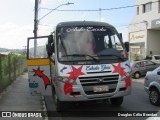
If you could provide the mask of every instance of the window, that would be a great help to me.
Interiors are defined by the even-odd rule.
[[[118,37],[116,36],[118,35],[111,35],[110,37],[108,36],[104,36],[105,47],[108,48],[114,48],[118,50],[123,50],[123,48],[120,42],[119,41]]]
[[[147,3],[143,5],[143,13],[145,13],[151,11],[152,5],[151,1],[150,3]]]
[[[140,62],[135,65],[136,68],[143,67],[144,67],[144,62]]]
[[[155,64],[151,61],[146,61],[145,64],[145,66],[151,66]]]
[[[160,60],[160,56],[154,56],[156,60]]]
[[[139,15],[139,7],[137,7],[137,15]]]
[[[46,49],[46,44],[48,40],[48,37],[44,38],[38,38],[36,42],[37,43],[35,48],[35,45],[34,47],[35,39],[30,39],[29,44],[29,54],[28,52],[29,56],[29,59],[42,58],[48,58],[47,52]]]

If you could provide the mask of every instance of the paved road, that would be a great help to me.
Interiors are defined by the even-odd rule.
[[[60,120],[65,119],[63,120],[77,119],[75,120],[84,119],[95,119],[95,120],[99,119],[104,120],[108,119],[119,120],[129,119],[130,120],[144,120],[148,117],[131,117],[127,118],[121,117],[114,117],[110,118],[105,116],[108,116],[109,111],[116,111],[120,112],[125,111],[158,111],[159,107],[154,106],[149,103],[148,96],[145,92],[143,88],[143,83],[144,79],[142,78],[143,79],[132,80],[137,82],[133,82],[133,88],[132,93],[130,96],[126,96],[124,100],[124,102],[120,108],[111,106],[109,103],[86,103],[78,105],[73,104],[75,105],[68,106],[68,109],[72,111],[66,114],[58,114],[69,117],[58,117],[49,118],[49,120],[56,119]],[[0,111],[42,111],[41,107],[40,102],[41,97],[37,96],[31,96],[30,93],[28,85],[27,74],[25,74],[16,80],[16,82],[11,85],[6,92],[5,91],[3,95],[0,94]],[[52,97],[45,97],[46,105],[48,111],[55,111],[52,113],[56,114],[53,102]],[[98,112],[103,117],[70,117],[74,115],[76,110],[79,116],[81,116],[85,113],[90,116],[97,115],[97,111],[105,111],[103,112]],[[27,119],[30,120],[34,120],[37,118],[23,118],[23,120]],[[16,120],[20,119],[21,120],[21,118],[9,118],[12,120]],[[5,118],[0,118],[0,120],[8,120],[8,118],[4,119]],[[115,113],[116,112],[112,112],[111,114]],[[87,112],[85,111],[89,111],[89,113]],[[153,120],[157,120],[159,119],[155,119]],[[40,118],[37,119],[40,120]],[[140,83],[135,83],[138,82]]]
[[[68,110],[71,110],[72,112],[67,113],[67,115],[65,114],[57,114],[60,116],[60,115],[63,116],[65,115],[66,116],[64,117],[57,117],[57,119],[61,119],[68,120],[70,117],[71,116],[73,117],[73,114],[76,114],[73,111],[77,111],[79,112],[78,116],[83,116],[84,113],[87,113],[90,117],[96,115],[94,114],[100,113],[102,117],[98,118],[99,119],[111,119],[107,117],[106,117],[108,113],[107,111],[116,111],[124,113],[122,112],[125,111],[134,111],[137,113],[136,111],[140,112],[155,111],[154,113],[157,113],[159,109],[159,107],[151,105],[149,101],[147,93],[144,90],[143,83],[144,79],[143,78],[141,79],[133,80],[132,90],[132,94],[130,96],[126,96],[123,103],[121,107],[114,107],[112,106],[108,103],[98,103],[94,104],[96,103],[87,104],[89,103],[78,105],[80,106],[76,105],[68,106],[69,107]],[[55,114],[55,110],[54,105],[52,98],[53,97],[45,97],[46,105],[48,111],[54,111],[54,115]],[[113,120],[126,119],[133,120],[131,119],[138,120],[145,120],[149,117],[132,117],[126,118],[122,117],[116,118],[114,116]],[[78,120],[80,118],[78,117],[74,118],[74,119]],[[88,117],[83,117],[83,119],[89,119]],[[97,117],[92,117],[91,119],[97,119]],[[54,116],[53,118],[49,118],[49,120],[55,119]],[[96,111],[103,111],[102,113],[98,112]],[[86,110],[90,112],[89,113],[85,112]],[[114,112],[111,112],[111,114],[114,114]],[[139,83],[135,82],[136,81],[140,82]],[[66,117],[67,116],[68,114],[68,117]]]

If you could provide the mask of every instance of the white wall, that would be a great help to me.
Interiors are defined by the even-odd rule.
[[[136,31],[140,30],[138,29],[142,30],[146,29],[146,25],[144,21],[145,21],[149,22],[147,24],[147,29],[150,29],[151,27],[151,21],[157,19],[159,19],[160,17],[160,13],[158,13],[158,2],[155,1],[158,1],[156,0],[136,0],[136,5],[140,5],[139,8],[139,15],[134,16],[130,24],[134,24],[132,25],[130,25],[129,28],[129,32],[137,30]],[[150,12],[142,13],[142,8],[143,8],[141,4],[145,4],[149,2],[150,2],[152,1],[152,2],[157,2],[156,3],[152,3],[152,10]],[[142,23],[140,24],[135,24],[137,23]],[[136,11],[135,11],[136,13],[138,12]]]
[[[148,33],[147,44],[147,52],[149,55],[149,51],[153,51],[153,55],[154,53],[157,54],[159,53],[160,55],[160,31],[158,30],[148,30],[147,33]]]
[[[149,51],[156,51],[160,50],[160,46],[159,48],[160,42],[160,31],[152,30],[151,29],[151,21],[154,20],[159,19],[160,17],[160,13],[158,11],[159,3],[157,1],[159,0],[136,0],[136,5],[140,5],[139,8],[139,14],[140,15],[135,15],[133,18],[130,24],[128,29],[129,33],[128,34],[140,31],[144,31],[146,32],[145,41],[144,39],[145,44],[145,48],[147,53],[145,54],[149,54]],[[141,4],[145,4],[149,2],[154,2],[156,3],[152,3],[152,8],[150,12],[143,13],[142,10],[143,12],[142,8],[143,10],[143,5]],[[135,11],[136,13],[137,14],[137,11]],[[137,42],[139,41],[134,41]]]

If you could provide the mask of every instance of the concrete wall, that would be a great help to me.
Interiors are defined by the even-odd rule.
[[[152,8],[150,12],[142,13],[142,7],[143,9],[142,5],[140,6],[139,7],[139,15],[136,15],[133,19],[131,23],[137,22],[148,21],[148,29],[151,28],[151,23],[150,25],[151,21],[152,20],[160,18],[160,13],[158,11],[158,5],[159,3],[155,1],[158,1],[156,0],[136,0],[136,4],[138,5],[143,4],[145,4],[152,1],[153,2],[154,2],[156,3],[152,3]]]
[[[135,31],[143,30],[147,28],[148,29],[152,28],[151,27],[151,21],[157,19],[159,19],[160,17],[160,13],[158,11],[158,7],[159,5],[158,4],[160,3],[156,2],[158,0],[136,0],[136,5],[140,5],[139,8],[139,15],[137,15],[137,10],[136,12],[135,10],[136,14],[133,18],[130,24],[132,25],[129,26],[129,30],[130,32]],[[142,8],[144,7],[140,4],[145,4],[149,2],[152,2],[150,1],[155,2],[157,3],[152,3],[152,10],[150,12],[142,13]],[[147,20],[147,25],[146,23]]]
[[[153,54],[160,54],[160,31],[158,30],[148,30],[147,32],[148,36],[147,41],[147,53],[149,56],[149,51],[153,51]]]
[[[160,54],[160,31],[156,30],[154,29],[158,29],[160,30],[160,26],[157,25],[159,28],[151,28],[151,21],[152,22],[158,19],[160,19],[160,14],[159,9],[160,6],[158,0],[136,0],[136,5],[140,5],[139,8],[139,13],[137,16],[137,7],[135,12],[136,14],[133,18],[128,28],[128,33],[129,39],[128,37],[129,42],[137,44],[138,47],[141,41],[138,40],[134,42],[135,41],[130,40],[130,37],[131,33],[135,33],[135,34],[139,31],[145,31],[145,36],[144,40],[145,44],[144,48],[143,48],[145,52],[143,55],[144,56],[149,55],[151,50],[153,53],[154,54]],[[153,5],[152,6],[151,11],[143,13],[143,4],[149,3],[150,2],[155,2],[151,4]],[[152,26],[153,27],[153,24]]]

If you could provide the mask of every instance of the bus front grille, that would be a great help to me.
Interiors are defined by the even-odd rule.
[[[87,95],[98,94],[110,93],[115,92],[118,82],[119,76],[117,73],[117,75],[113,75],[97,76],[83,77],[79,77],[79,79],[84,91]],[[93,88],[97,86],[107,86],[109,88],[108,91],[96,92],[93,91]]]

